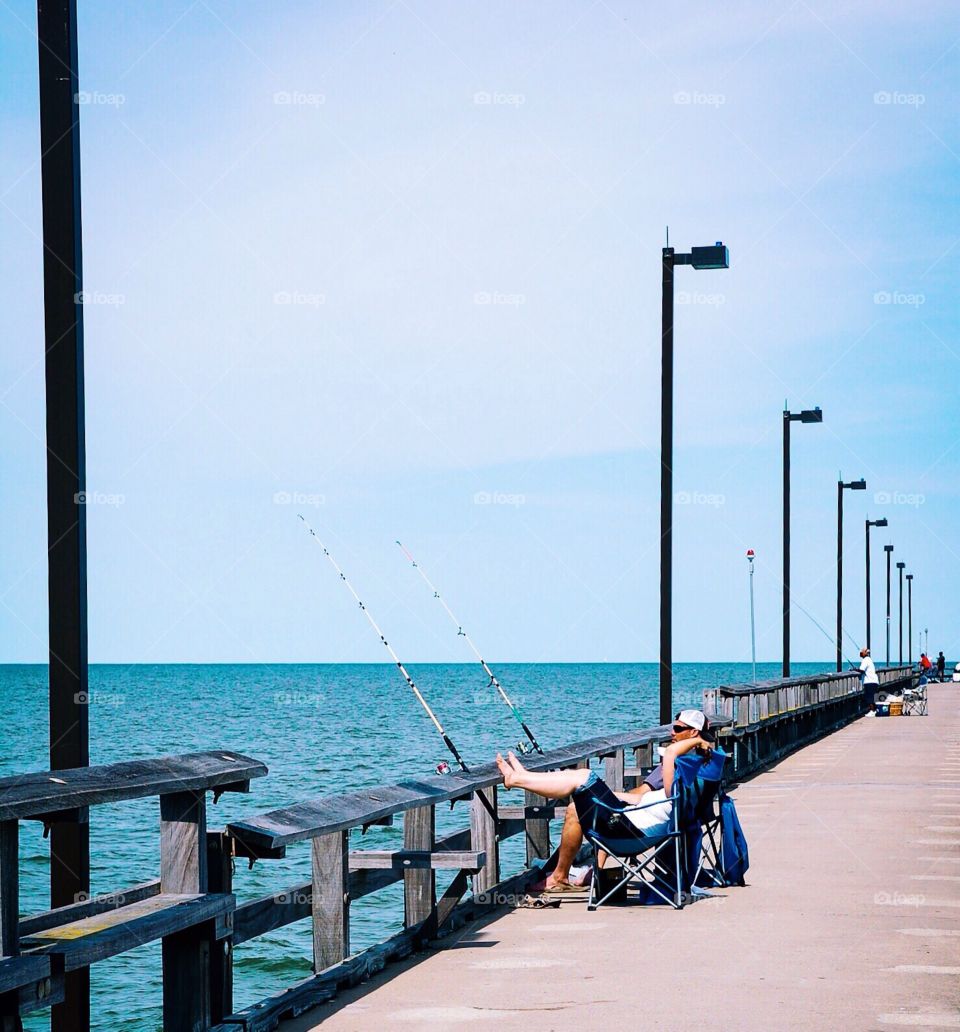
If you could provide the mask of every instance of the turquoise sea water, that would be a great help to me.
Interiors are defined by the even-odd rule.
[[[91,764],[209,749],[236,750],[265,762],[271,773],[253,783],[250,795],[226,795],[207,812],[210,828],[309,796],[331,794],[396,781],[408,774],[429,772],[447,753],[433,727],[392,665],[94,665],[90,671]],[[589,736],[657,724],[657,664],[499,664],[495,670],[545,749]],[[468,763],[490,760],[497,749],[514,747],[520,730],[476,664],[410,666],[411,673]],[[113,892],[159,876],[158,804],[154,799],[94,808],[91,812],[92,893]],[[94,1027],[104,1032],[123,1029],[160,1030],[160,943],[96,965],[92,970]],[[0,776],[47,768],[47,669],[38,666],[0,666],[4,718],[0,727]],[[235,956],[235,1004],[239,1009],[310,975],[311,943],[309,920],[238,947]],[[237,866],[233,885],[240,901],[279,891],[309,878],[310,851],[307,844],[290,847],[286,860]],[[352,948],[357,951],[402,927],[402,888],[398,885],[352,904]],[[33,913],[48,907],[49,853],[39,823],[23,822],[21,836],[21,913]],[[675,708],[699,704],[703,688],[746,681],[752,675],[749,664],[678,664],[675,669]],[[372,828],[362,841],[365,848],[381,848],[401,842],[400,822],[395,828]],[[522,865],[522,841],[518,836],[503,844],[504,873]],[[467,810],[438,809],[438,832],[466,824]],[[757,665],[760,678],[779,676],[779,664]],[[795,664],[797,675],[830,668],[825,664]],[[45,1016],[26,1020],[28,1030],[46,1028]]]

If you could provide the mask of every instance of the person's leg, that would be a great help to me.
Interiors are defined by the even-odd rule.
[[[569,884],[569,871],[583,841],[583,835],[575,807],[572,803],[567,807],[559,845],[556,866],[546,880],[547,888],[562,884]]]
[[[495,760],[503,778],[505,788],[522,788],[549,799],[563,798],[570,795],[584,784],[591,772],[585,768],[563,771],[535,772],[527,771],[511,751],[506,761],[499,752]]]

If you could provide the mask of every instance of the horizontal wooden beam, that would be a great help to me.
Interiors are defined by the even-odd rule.
[[[26,937],[55,927],[110,911],[157,895],[161,892],[159,879],[136,885],[118,892],[96,896],[84,901],[47,911],[21,919],[19,923],[19,932],[21,937]]]
[[[350,870],[379,869],[401,870],[428,870],[433,869],[477,871],[486,861],[486,853],[482,851],[440,852],[421,850],[365,850],[351,852],[349,858]]]
[[[49,815],[68,810],[139,798],[182,792],[227,791],[244,791],[251,779],[267,775],[267,767],[260,762],[237,753],[221,751],[210,751],[95,766],[23,774],[0,778],[0,821]]]
[[[224,918],[235,910],[235,897],[231,894],[207,894],[198,895],[162,894],[94,916],[71,922],[39,932],[24,939],[23,946],[34,954],[50,954],[63,957],[65,970],[69,972],[133,949],[147,942],[154,941],[207,921]]]

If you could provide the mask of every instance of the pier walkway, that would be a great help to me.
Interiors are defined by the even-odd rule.
[[[747,887],[726,889],[679,912],[657,907],[611,908],[588,914],[583,900],[565,899],[559,909],[505,911],[460,929],[437,949],[392,966],[376,978],[281,1026],[284,1032],[417,1028],[523,1030],[644,1028],[746,1030],[960,1028],[960,685],[931,685],[929,717],[861,719],[804,748],[738,788],[734,794],[751,849]]]

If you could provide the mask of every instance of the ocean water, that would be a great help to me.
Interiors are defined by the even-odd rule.
[[[392,665],[93,665],[90,670],[90,751],[92,764],[211,749],[245,753],[267,764],[270,774],[252,783],[250,795],[226,795],[207,810],[209,828],[311,796],[333,794],[396,781],[409,774],[430,772],[440,760],[450,758],[430,722]],[[657,664],[498,664],[495,671],[544,748],[600,734],[657,724]],[[411,673],[468,763],[490,760],[498,749],[512,748],[523,734],[477,664],[411,665]],[[159,876],[158,802],[147,799],[91,809],[91,892],[106,894]],[[104,1032],[130,1028],[161,1031],[160,944],[156,942],[92,968],[94,1028]],[[47,769],[47,668],[38,666],[0,666],[0,688],[4,717],[0,727],[0,776]],[[237,948],[235,955],[235,1006],[240,1009],[311,974],[310,921],[303,921]],[[291,846],[284,861],[258,862],[252,870],[238,860],[233,887],[241,902],[309,880],[310,848],[305,843]],[[351,949],[363,949],[402,928],[402,886],[398,885],[351,905]],[[38,821],[21,824],[21,914],[35,913],[48,907],[49,850]],[[698,704],[704,688],[749,680],[750,664],[678,664],[675,668],[675,709]],[[395,828],[372,828],[363,839],[363,848],[385,848],[402,842],[400,821]],[[466,808],[437,808],[438,833],[461,827],[469,820]],[[523,864],[521,835],[503,843],[502,863],[505,875]],[[757,665],[760,678],[779,676],[779,664]],[[797,675],[830,668],[825,664],[796,664]],[[48,1027],[45,1015],[24,1022],[29,1031]]]

